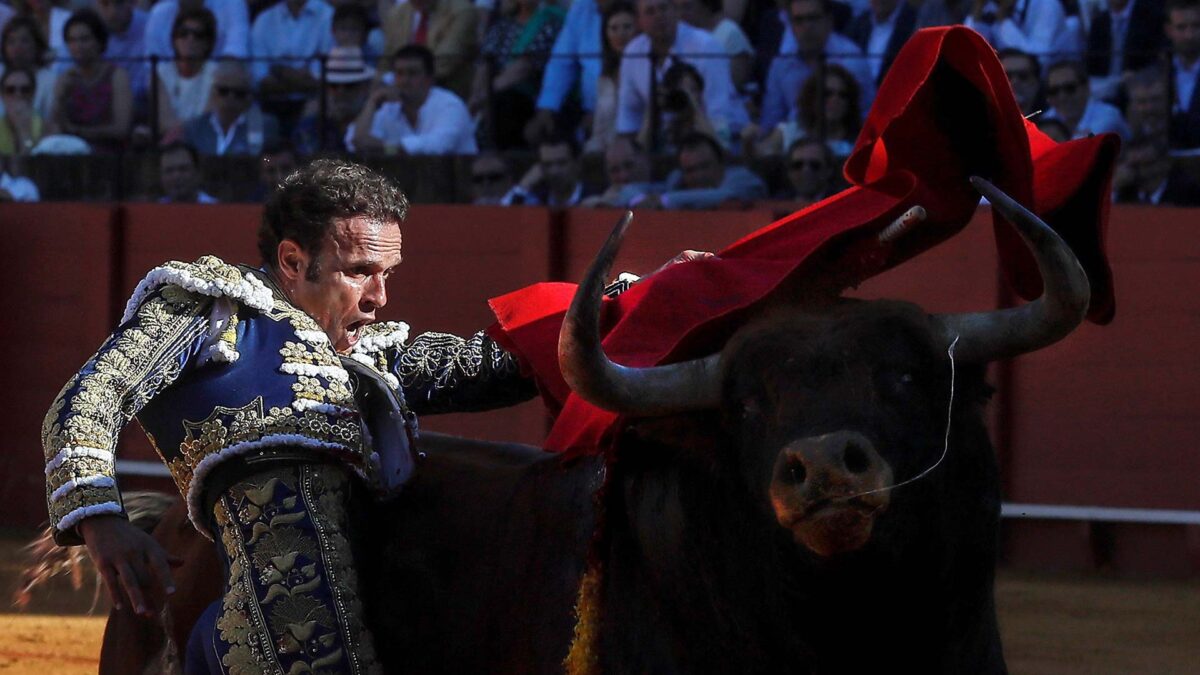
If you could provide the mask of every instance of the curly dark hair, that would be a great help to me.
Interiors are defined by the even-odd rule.
[[[258,248],[264,264],[275,270],[278,245],[283,239],[293,240],[314,259],[305,277],[314,282],[319,276],[319,254],[324,238],[331,233],[336,221],[360,216],[386,223],[400,224],[406,219],[409,204],[403,192],[387,178],[363,165],[339,159],[318,159],[303,166],[285,178],[267,200],[258,234]]]

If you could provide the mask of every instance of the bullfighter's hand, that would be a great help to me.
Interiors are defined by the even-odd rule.
[[[85,518],[77,527],[87,546],[90,557],[104,580],[114,606],[118,609],[125,607],[125,597],[136,614],[151,618],[158,614],[166,604],[166,597],[176,591],[169,567],[181,564],[182,560],[169,554],[149,535],[122,517],[109,515]]]
[[[715,254],[707,251],[684,250],[669,260],[650,274],[655,274],[665,269],[674,265],[702,259],[715,258]]]

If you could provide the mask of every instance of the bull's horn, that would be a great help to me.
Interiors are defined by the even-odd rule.
[[[632,212],[626,212],[608,238],[578,288],[562,324],[558,347],[560,367],[565,380],[574,392],[585,400],[601,408],[629,415],[650,416],[717,407],[719,399],[719,355],[673,364],[644,368],[632,368],[613,363],[604,353],[599,332],[599,322],[604,284],[632,217]]]
[[[972,177],[971,182],[1016,228],[1034,253],[1043,282],[1043,295],[1036,300],[1021,306],[988,312],[938,316],[948,338],[961,337],[956,353],[962,360],[980,363],[1027,353],[1050,345],[1066,336],[1083,321],[1090,302],[1090,289],[1086,273],[1064,240],[1039,218],[991,183],[979,177]]]

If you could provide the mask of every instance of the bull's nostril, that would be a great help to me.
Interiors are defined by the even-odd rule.
[[[791,464],[788,468],[787,475],[791,482],[795,484],[800,484],[804,483],[807,477],[807,472],[803,464],[797,462]]]
[[[844,455],[846,468],[852,473],[859,474],[869,470],[871,462],[865,450],[857,444],[849,444],[846,449]]]

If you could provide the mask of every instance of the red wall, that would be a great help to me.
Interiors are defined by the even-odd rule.
[[[1196,476],[1200,474],[1200,418],[1194,411],[1200,396],[1200,361],[1194,350],[1200,339],[1200,258],[1196,258],[1195,210],[1114,208],[1109,245],[1117,287],[1118,314],[1111,327],[1085,326],[1061,344],[992,369],[1000,389],[992,409],[993,429],[1006,481],[1006,499],[1013,502],[1200,510]],[[46,205],[5,205],[0,214],[6,245],[0,253],[9,282],[0,293],[0,309],[7,328],[0,337],[7,386],[0,395],[13,420],[0,461],[0,501],[13,507],[0,510],[0,525],[29,526],[44,518],[40,423],[51,398],[111,328],[133,286],[151,267],[168,259],[192,259],[210,252],[232,261],[257,261],[254,240],[260,210],[254,206]],[[620,213],[615,211],[549,212],[543,209],[415,206],[404,229],[405,261],[390,287],[391,299],[381,318],[404,319],[417,331],[438,330],[466,335],[491,323],[485,299],[552,276],[576,280]],[[1082,569],[1102,561],[1118,569],[1148,574],[1195,574],[1200,568],[1199,528],[1008,521],[1005,550],[1012,564]],[[989,217],[982,213],[962,234],[937,249],[865,283],[855,294],[864,297],[901,297],[936,311],[978,310],[994,306],[1000,293]],[[773,219],[771,212],[639,213],[615,268],[640,273],[650,271],[683,248],[715,250]],[[538,442],[546,429],[546,416],[536,400],[515,410],[424,418],[424,428],[483,438]],[[154,457],[135,426],[125,436],[122,457],[145,459]]]

